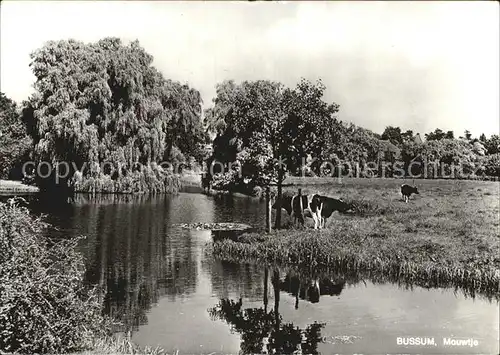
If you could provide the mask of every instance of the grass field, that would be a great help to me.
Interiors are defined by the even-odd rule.
[[[499,182],[444,180],[415,180],[421,195],[413,195],[408,204],[403,202],[400,192],[401,179],[346,179],[339,183],[338,179],[318,178],[290,178],[286,183],[300,184],[304,193],[315,193],[357,202],[361,209],[354,215],[333,214],[324,230],[311,230],[311,219],[306,229],[290,228],[290,218],[284,213],[283,223],[285,228],[270,235],[259,233],[243,235],[238,242],[226,241],[214,243],[213,251],[218,258],[240,261],[247,260],[293,265],[325,267],[380,275],[395,280],[403,279],[416,284],[430,286],[456,286],[475,292],[498,296],[500,292]],[[296,192],[298,186],[284,188],[284,193]]]

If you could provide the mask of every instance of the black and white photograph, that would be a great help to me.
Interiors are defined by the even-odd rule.
[[[142,355],[351,354],[500,354],[500,5],[495,1],[41,1],[7,0],[0,3],[0,354]]]

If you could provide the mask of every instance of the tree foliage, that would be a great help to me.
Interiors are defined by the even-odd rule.
[[[201,120],[201,98],[199,92],[185,85],[163,78],[162,74],[152,66],[153,57],[142,48],[137,41],[124,45],[119,38],[106,38],[95,43],[85,44],[74,40],[49,42],[31,54],[31,66],[36,78],[34,86],[36,91],[24,108],[24,117],[35,146],[34,151],[37,161],[59,161],[74,162],[84,181],[110,180],[109,192],[137,190],[165,191],[169,189],[165,182],[169,174],[159,165],[150,165],[145,172],[138,171],[138,164],[158,163],[170,158],[176,145],[185,154],[195,154],[194,149],[201,142],[203,135]],[[110,162],[115,169],[101,169],[102,162]],[[91,183],[89,189],[96,188],[96,184]]]
[[[487,154],[496,154],[500,153],[500,136],[498,135],[492,135],[489,139],[485,140],[484,145],[487,151]]]
[[[22,163],[26,160],[29,155],[31,144],[31,140],[27,135],[25,127],[21,119],[16,103],[9,98],[4,93],[0,93],[0,178],[6,179],[8,178],[17,179],[21,179],[21,169]]]
[[[445,132],[438,128],[437,127],[434,131],[427,134],[425,134],[426,140],[429,141],[445,139],[453,139],[454,137],[453,131],[451,131]]]
[[[260,80],[252,82],[244,82],[238,85],[232,81],[223,82],[217,86],[217,96],[214,100],[214,106],[207,111],[207,126],[218,135],[214,143],[214,159],[222,158],[222,162],[235,162],[241,166],[242,177],[250,179],[254,185],[262,186],[274,182],[281,183],[284,179],[287,171],[293,171],[299,167],[302,159],[309,154],[320,160],[326,157],[327,148],[334,138],[338,124],[335,116],[339,105],[326,103],[323,99],[325,87],[321,82],[312,83],[303,79],[293,90],[277,82]]]
[[[343,124],[337,120],[338,105],[324,101],[325,86],[320,81],[313,83],[303,79],[292,89],[280,83],[263,80],[242,82],[225,81],[217,85],[213,107],[205,111],[205,126],[202,121],[201,97],[199,92],[185,84],[166,79],[152,66],[153,58],[136,41],[126,45],[117,38],[106,38],[94,43],[87,44],[73,40],[51,41],[32,53],[30,66],[36,78],[35,92],[22,106],[22,121],[15,103],[2,95],[0,101],[0,177],[5,177],[32,154],[35,163],[64,161],[71,164],[70,174],[77,190],[101,192],[162,192],[176,190],[176,178],[160,162],[186,163],[191,166],[205,158],[204,144],[210,142],[209,133],[215,134],[213,154],[207,162],[236,163],[235,169],[241,169],[244,175],[235,174],[235,170],[215,168],[216,177],[225,188],[247,182],[255,186],[283,181],[287,173],[299,174],[307,157],[312,172],[320,175],[323,162],[335,163],[344,160],[357,163],[387,161],[393,162],[400,157],[408,164],[433,146],[430,141],[455,140],[453,131],[444,131],[438,128],[426,134],[426,143],[419,143],[411,130],[403,131],[400,127],[388,126],[381,135],[356,126]],[[500,150],[499,135],[474,139],[467,130],[463,141],[470,144],[470,150],[478,156],[497,154]],[[38,182],[44,186],[46,181],[39,177]],[[287,167],[278,164],[280,157]],[[459,151],[463,145],[454,144]]]
[[[500,178],[500,153],[494,153],[496,154],[491,154],[487,156],[485,156],[482,162],[483,164],[484,173],[489,176],[494,176]]]
[[[402,143],[405,142],[412,141],[414,137],[414,134],[412,130],[407,130],[407,131],[402,133],[401,135],[402,139]]]
[[[395,145],[402,144],[403,140],[402,132],[401,131],[400,127],[397,127],[390,126],[386,127],[381,137],[384,140],[388,140]]]
[[[453,131],[444,131],[438,128],[427,134],[424,142],[415,138],[412,130],[403,131],[400,127],[388,126],[381,135],[353,124],[345,124],[336,120],[338,105],[324,102],[323,95],[325,88],[321,82],[315,83],[302,80],[294,89],[287,88],[279,83],[266,81],[244,82],[238,85],[233,81],[227,81],[218,85],[213,107],[206,111],[207,127],[217,135],[214,141],[214,152],[209,162],[233,163],[230,169],[218,166],[213,177],[215,188],[230,190],[248,183],[248,192],[256,185],[264,185],[274,182],[281,184],[287,172],[294,175],[304,173],[304,166],[308,174],[326,175],[330,176],[349,172],[357,176],[374,176],[365,173],[369,163],[376,165],[377,176],[393,177],[396,168],[405,170],[405,174],[424,174],[428,177],[450,176],[453,169],[454,177],[480,176],[495,170],[486,168],[484,155],[498,153],[498,136],[480,140],[455,139]],[[286,169],[281,171],[278,164],[280,157],[286,164]],[[239,168],[243,174],[238,174]]]

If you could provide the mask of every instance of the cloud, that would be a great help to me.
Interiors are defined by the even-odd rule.
[[[457,136],[467,128],[474,134],[498,132],[499,106],[499,58],[498,9],[493,2],[281,2],[277,3],[233,2],[15,2],[4,1],[1,13],[1,86],[4,93],[18,101],[27,97],[34,79],[29,68],[29,53],[48,40],[73,38],[87,42],[94,41],[106,36],[116,36],[130,40],[137,39],[155,59],[154,64],[166,77],[186,82],[200,90],[206,106],[210,105],[217,83],[225,79],[246,80],[265,79],[278,80],[293,87],[302,76],[314,80],[320,77],[327,86],[327,99],[341,104],[340,118],[380,132],[389,124],[423,133],[437,128],[454,130]]]

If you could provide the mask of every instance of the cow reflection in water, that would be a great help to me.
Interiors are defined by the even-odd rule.
[[[241,297],[237,302],[229,299],[221,299],[216,306],[207,311],[213,320],[217,319],[226,321],[233,330],[241,334],[240,353],[245,354],[291,354],[299,350],[305,354],[318,354],[317,347],[322,340],[321,330],[326,324],[315,322],[302,329],[291,323],[283,323],[279,313],[280,291],[280,284],[279,271],[274,271],[271,279],[274,292],[274,308],[268,312],[267,282],[268,276],[268,271],[266,268],[264,278],[264,307],[243,309],[243,305]]]
[[[327,277],[315,277],[305,280],[297,275],[291,274],[287,274],[284,281],[280,282],[280,290],[287,292],[296,297],[295,308],[298,309],[299,299],[305,300],[314,303],[318,303],[320,299],[320,296],[328,295],[329,296],[339,296],[345,285],[345,280],[333,280]]]

